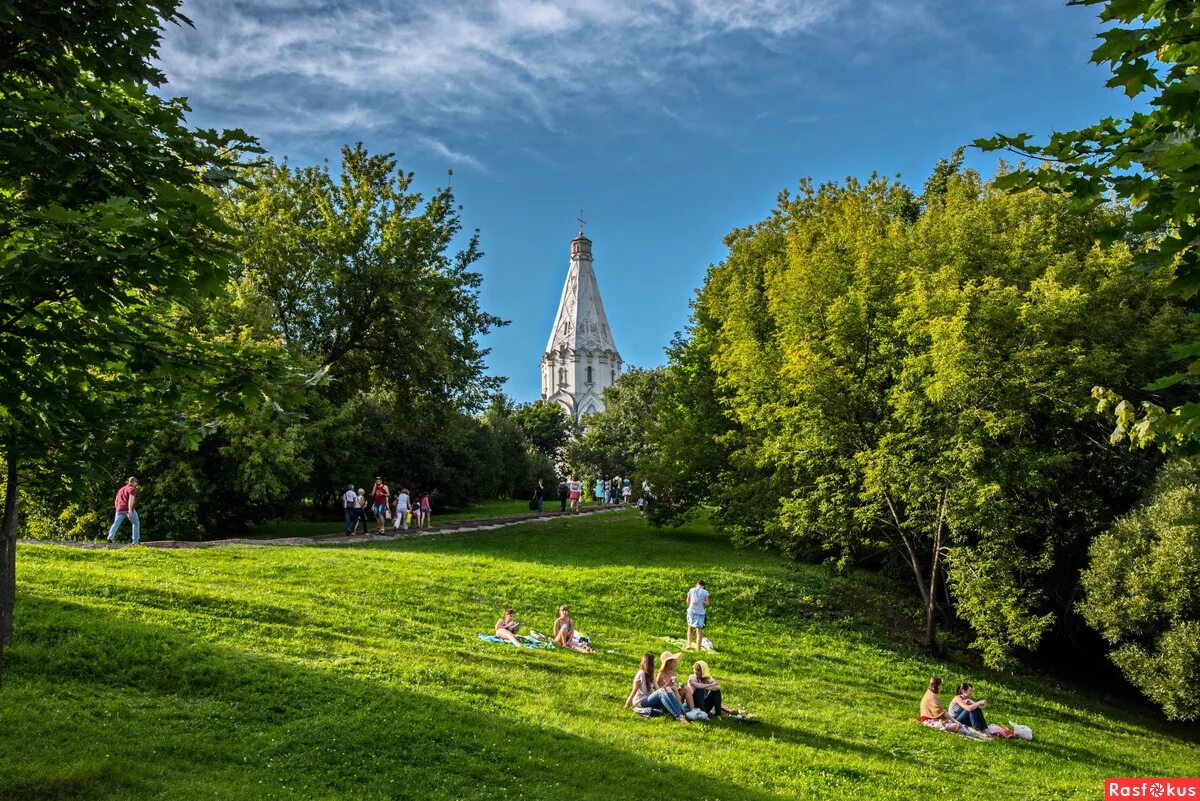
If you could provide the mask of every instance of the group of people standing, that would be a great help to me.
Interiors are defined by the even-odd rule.
[[[592,502],[597,505],[609,504],[614,505],[620,504],[629,505],[632,497],[632,483],[630,479],[616,476],[608,479],[601,477],[596,478],[592,490]],[[583,500],[584,482],[573,475],[560,481],[558,488],[558,496],[561,511],[580,511]],[[539,479],[534,495],[537,510],[542,511],[546,491],[543,481]]]
[[[407,530],[411,524],[417,528],[431,526],[431,506],[428,491],[415,496],[406,488],[401,489],[393,500],[390,489],[380,476],[376,476],[370,495],[361,487],[356,490],[353,484],[349,484],[342,497],[345,517],[345,535],[357,534],[360,523],[364,534],[370,532],[370,520],[375,519],[378,534],[385,534],[388,519],[393,521],[393,530]]]

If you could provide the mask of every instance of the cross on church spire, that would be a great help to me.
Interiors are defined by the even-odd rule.
[[[583,211],[581,208],[579,216],[577,219],[580,225],[579,234],[581,237],[584,236],[584,230],[585,222]]]

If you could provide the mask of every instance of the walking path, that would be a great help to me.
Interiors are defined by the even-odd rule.
[[[555,518],[584,516],[633,508],[628,506],[608,505],[597,508],[586,508],[578,513],[555,511],[523,515],[514,517],[456,521],[437,526],[419,529],[414,528],[382,535],[376,534],[359,534],[348,536],[337,534],[306,537],[290,537],[266,539],[256,538],[237,538],[203,541],[171,540],[143,541],[139,547],[189,549],[237,545],[291,546],[350,545],[387,541],[442,534],[491,530],[525,523],[547,521]],[[57,545],[85,549],[118,549],[130,547],[133,543],[125,542],[109,543],[105,541],[70,541],[23,539],[19,543],[26,545]]]

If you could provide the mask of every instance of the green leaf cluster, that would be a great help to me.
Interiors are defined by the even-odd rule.
[[[1065,198],[1040,191],[1010,195],[949,160],[919,198],[895,182],[877,178],[819,186],[802,181],[798,194],[783,193],[770,218],[728,236],[729,256],[710,271],[696,301],[691,336],[674,347],[659,417],[684,425],[671,437],[654,427],[650,445],[662,481],[693,504],[716,503],[717,518],[747,540],[771,545],[800,558],[824,556],[845,564],[883,559],[904,569],[922,599],[929,645],[941,620],[963,620],[987,664],[1001,666],[1036,645],[1054,619],[1065,611],[1087,543],[1133,500],[1154,469],[1155,459],[1109,448],[1088,396],[1095,384],[1143,384],[1167,363],[1160,343],[1179,341],[1195,331],[1184,308],[1145,287],[1170,278],[1132,274],[1129,247],[1101,248],[1096,240],[1118,214],[1105,206],[1083,213]]]
[[[1135,686],[1162,708],[1169,719],[1200,720],[1200,552],[1200,525],[1195,514],[1200,505],[1200,472],[1192,462],[1177,459],[1165,466],[1142,505],[1119,519],[1090,545],[1090,563],[1081,580],[1086,597],[1079,610],[1112,647],[1111,657]]]

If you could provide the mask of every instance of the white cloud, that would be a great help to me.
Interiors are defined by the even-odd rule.
[[[595,103],[679,87],[697,65],[718,66],[733,55],[720,45],[724,36],[749,34],[769,41],[815,31],[848,6],[848,0],[407,0],[367,0],[353,4],[331,0],[194,0],[183,7],[196,26],[167,31],[160,55],[173,91],[259,134],[306,134],[387,126],[411,133],[424,148],[454,163],[483,168],[474,157],[443,144],[446,127],[485,129],[499,120],[524,119],[552,128],[581,103]]]

